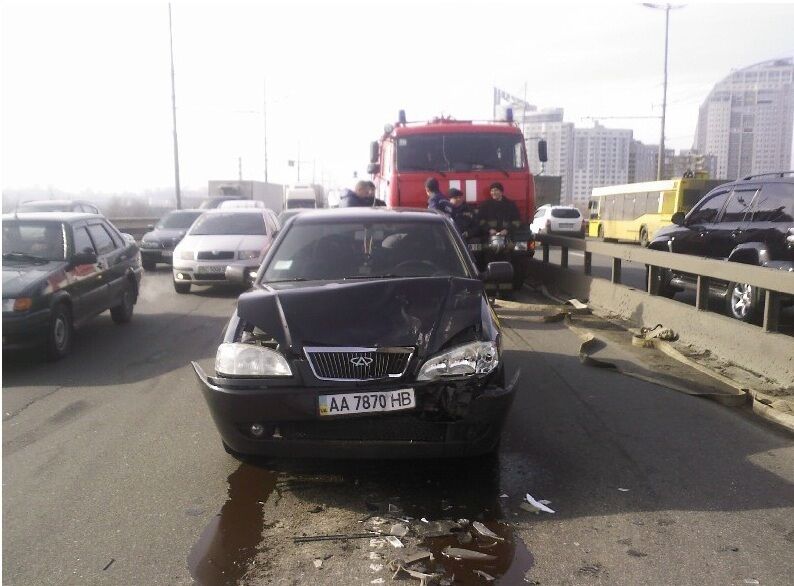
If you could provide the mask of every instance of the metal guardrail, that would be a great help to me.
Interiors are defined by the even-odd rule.
[[[645,291],[650,295],[657,295],[654,285],[662,269],[670,269],[696,276],[696,310],[708,311],[708,294],[711,280],[745,283],[763,290],[765,295],[763,330],[769,332],[777,331],[781,307],[781,297],[794,295],[794,272],[701,257],[646,249],[636,246],[552,235],[538,235],[537,240],[541,242],[543,263],[549,263],[549,250],[551,246],[559,247],[561,251],[560,267],[568,269],[568,251],[572,249],[584,251],[584,273],[589,277],[592,273],[592,254],[611,257],[611,281],[615,284],[621,284],[621,266],[623,261],[642,263],[649,267]]]
[[[148,226],[156,224],[159,218],[133,217],[129,218],[108,218],[111,223],[121,232],[131,234],[136,240],[140,240],[145,233],[149,231]]]

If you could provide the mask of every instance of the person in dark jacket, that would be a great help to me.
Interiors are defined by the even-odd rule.
[[[491,199],[482,203],[479,208],[480,225],[484,232],[492,236],[499,235],[511,238],[514,232],[520,225],[520,216],[516,204],[504,196],[504,187],[500,182],[491,183],[490,190]]]
[[[452,212],[451,216],[459,232],[464,239],[478,235],[479,231],[479,227],[476,212],[471,206],[466,203],[462,192],[456,188],[450,188],[448,192],[449,200],[452,206]]]
[[[442,212],[448,216],[452,216],[452,207],[448,199],[440,192],[438,180],[432,177],[431,177],[426,180],[425,185],[426,193],[428,197],[428,208]]]
[[[370,182],[366,181],[359,181],[355,187],[355,191],[347,190],[345,194],[340,197],[339,207],[380,207],[385,206],[385,202],[374,197],[374,191],[370,189]]]

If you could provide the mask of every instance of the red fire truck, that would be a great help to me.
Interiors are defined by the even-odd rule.
[[[505,196],[513,201],[518,207],[523,228],[515,233],[512,253],[517,276],[522,279],[525,263],[519,258],[533,255],[534,243],[528,226],[535,212],[534,184],[527,160],[524,137],[518,125],[513,122],[512,111],[508,108],[506,120],[482,122],[458,120],[442,117],[426,122],[407,122],[405,112],[400,110],[397,124],[387,124],[380,139],[371,143],[368,171],[376,184],[378,197],[391,207],[427,207],[427,197],[424,186],[427,177],[436,177],[443,193],[454,187],[462,192],[467,203],[475,207],[490,198],[490,185],[495,182],[503,184]],[[478,261],[483,260],[480,252],[488,244],[483,238],[468,241],[469,248]],[[541,140],[538,145],[539,160],[546,162],[546,142]]]

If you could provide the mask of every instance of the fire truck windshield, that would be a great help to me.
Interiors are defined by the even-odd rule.
[[[526,169],[523,153],[521,135],[501,133],[467,133],[416,134],[397,138],[397,169],[402,172],[421,171],[446,171],[461,172],[485,170],[514,171]]]

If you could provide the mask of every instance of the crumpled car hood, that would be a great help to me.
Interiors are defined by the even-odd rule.
[[[237,315],[243,322],[255,325],[275,338],[282,347],[290,347],[294,354],[300,354],[304,346],[340,346],[373,347],[406,346],[416,347],[419,356],[434,354],[457,334],[469,328],[481,331],[484,312],[483,284],[480,280],[452,277],[417,277],[349,282],[334,282],[315,285],[301,283],[270,287],[243,294],[238,300]]]

